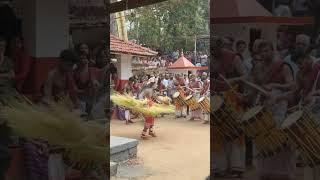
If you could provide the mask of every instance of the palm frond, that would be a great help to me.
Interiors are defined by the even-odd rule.
[[[174,113],[175,111],[175,107],[171,105],[156,104],[156,103],[151,107],[147,107],[146,104],[147,103],[146,100],[143,100],[143,101],[135,99],[135,98],[128,95],[113,94],[112,96],[111,94],[111,99],[113,103],[119,106],[127,108],[135,112],[138,112],[143,114],[152,116],[156,116],[163,113]]]
[[[84,161],[95,161],[103,162],[109,154],[107,150],[109,150],[105,142],[107,133],[107,129],[102,125],[95,122],[85,122],[73,113],[62,104],[55,104],[51,106],[49,110],[45,110],[39,106],[29,105],[25,103],[15,102],[12,107],[8,107],[4,108],[2,113],[7,120],[9,125],[17,135],[28,138],[35,139],[40,139],[48,141],[49,144],[59,146],[64,148],[68,151],[69,158],[73,161],[83,160]]]

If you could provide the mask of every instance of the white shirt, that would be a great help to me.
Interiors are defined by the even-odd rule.
[[[250,59],[245,59],[243,62],[243,64],[245,72],[246,75],[250,74],[251,71],[253,67],[252,62],[252,58],[248,58]]]
[[[166,89],[169,85],[169,80],[165,79],[163,79],[162,83],[165,87]]]

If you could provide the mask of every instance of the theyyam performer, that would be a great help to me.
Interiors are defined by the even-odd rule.
[[[156,135],[154,131],[154,123],[155,119],[154,117],[150,115],[144,114],[144,128],[141,135],[141,138],[146,139],[148,137],[147,134],[147,133],[152,137],[156,137]],[[153,101],[152,96],[153,93],[152,90],[146,90],[144,93],[144,94],[146,101],[146,106],[149,108],[151,108],[155,102]]]
[[[114,93],[111,97],[112,102],[117,105],[124,108],[128,109],[133,112],[141,114],[144,118],[144,127],[140,137],[147,140],[148,136],[156,137],[156,135],[154,131],[154,127],[155,117],[158,115],[165,113],[174,113],[174,106],[170,106],[170,99],[164,97],[160,99],[164,102],[161,104],[155,102],[153,96],[153,90],[152,88],[148,88],[143,91],[143,94],[144,100],[139,100],[129,95],[125,94]]]

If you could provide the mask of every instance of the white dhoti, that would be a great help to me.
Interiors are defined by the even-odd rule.
[[[224,174],[228,171],[231,171],[244,172],[246,168],[246,149],[244,136],[239,137],[239,138],[232,142],[225,142],[219,133],[214,133],[215,135],[215,140],[214,144],[217,144],[217,147],[212,154],[212,162],[213,172],[216,173],[220,174]],[[214,107],[213,101],[210,101],[211,110],[213,111],[212,107]],[[210,120],[210,114],[207,114],[207,116]]]
[[[223,148],[221,151],[215,152],[213,154],[213,169],[214,173],[222,173],[222,174],[228,171],[233,171],[244,172],[246,167],[245,158],[245,145],[237,142],[229,142],[227,143],[223,143]]]
[[[272,156],[263,158],[256,159],[256,163],[259,176],[261,178],[263,177],[271,179],[295,179],[296,157],[295,150],[291,147],[286,147],[280,152]],[[279,128],[286,117],[288,105],[288,101],[282,101],[276,104],[268,105],[268,101],[265,106],[271,111],[273,115],[273,119],[275,122],[277,127]],[[274,90],[271,93],[275,95],[283,93],[279,90]]]
[[[48,172],[49,180],[59,180],[65,179],[65,165],[61,154],[51,154],[49,155],[48,166]]]
[[[190,110],[190,117],[194,119],[203,119],[202,109],[199,107],[199,108],[194,110]],[[198,102],[198,101],[200,98],[201,97],[199,93],[196,93],[193,95],[197,102]]]
[[[210,121],[210,114],[206,113],[203,113],[203,119],[206,121]]]
[[[187,116],[187,107],[185,106],[181,107],[176,107],[176,109],[175,113],[177,117],[183,117]]]
[[[190,114],[191,118],[198,119],[203,119],[202,115],[202,111],[199,107],[199,109],[193,110],[190,111]]]
[[[127,121],[131,120],[130,111],[129,110],[125,110],[125,118]]]

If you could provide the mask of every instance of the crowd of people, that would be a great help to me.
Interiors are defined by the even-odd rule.
[[[188,51],[184,52],[184,57],[189,60],[195,65],[198,66],[207,66],[209,62],[209,57],[207,52],[203,51],[196,51],[198,52],[191,51]],[[181,50],[177,50],[173,52],[166,56],[169,61],[171,62],[175,62],[179,57],[180,52],[181,54]]]
[[[142,64],[147,66],[160,67],[167,67],[171,65],[173,63],[169,61],[169,60],[162,56],[156,56],[158,57],[146,58],[138,58],[137,56],[135,60],[133,60],[133,64]]]
[[[68,49],[61,52],[57,66],[48,73],[48,77],[42,87],[42,97],[39,105],[45,107],[49,106],[56,102],[68,97],[72,100],[73,104],[70,108],[85,120],[90,120],[94,118],[105,118],[105,107],[107,88],[107,71],[112,69],[107,63],[106,55],[103,47],[97,51],[96,58],[91,58],[87,44],[81,44],[75,49]],[[21,38],[17,37],[9,41],[0,36],[0,91],[1,95],[0,106],[6,106],[11,104],[12,97],[23,95],[25,85],[28,85],[28,77],[31,72],[33,61],[29,55],[23,50],[23,42]],[[25,160],[27,173],[26,175],[28,179],[40,179],[44,180],[52,176],[53,168],[64,168],[62,167],[48,167],[48,162],[54,154],[58,154],[55,151],[51,152],[51,146],[42,140],[28,139],[24,137],[12,138],[16,136],[12,134],[5,120],[1,119],[0,124],[1,131],[0,152],[1,152],[0,159],[1,163],[0,174],[0,179],[4,179],[12,158],[8,147],[16,145],[22,147]],[[40,151],[49,153],[38,153]]]
[[[183,92],[184,96],[193,95],[198,100],[200,97],[208,95],[210,90],[210,82],[208,74],[205,72],[199,72],[196,74],[188,73],[190,74],[179,74],[165,73],[163,74],[155,72],[150,74],[142,74],[136,75],[130,78],[128,82],[125,86],[122,92],[133,96],[138,99],[144,99],[146,91],[152,96],[154,102],[158,104],[157,97],[160,96],[169,97],[171,100],[172,104],[174,99],[174,93],[178,91]],[[117,107],[116,109],[117,111],[118,119],[125,120],[126,124],[133,123],[132,119],[135,117],[134,112],[130,112],[130,110]],[[186,106],[182,107],[176,106],[176,118],[186,117],[189,113]],[[190,110],[190,120],[196,120],[194,119],[202,120],[206,123],[210,122],[207,116],[206,120],[202,115],[202,111],[195,113]]]
[[[171,53],[170,53],[167,55],[160,55],[155,57],[149,58],[137,58],[133,60],[133,64],[141,64],[149,66],[158,67],[168,67],[172,65],[179,57],[180,56],[175,54],[180,54],[180,51],[178,50]],[[201,51],[196,53],[196,56],[194,52],[186,51],[184,54],[185,58],[191,61],[194,65],[199,66],[207,66],[209,57],[208,57],[207,53]]]
[[[291,109],[301,104],[307,108],[314,114],[317,122],[319,117],[319,103],[315,96],[319,94],[319,89],[318,77],[320,72],[318,59],[313,56],[314,50],[311,45],[311,39],[308,35],[302,34],[296,35],[294,46],[285,53],[280,51],[270,42],[264,39],[256,39],[250,51],[251,58],[243,58],[242,54],[247,49],[247,43],[241,40],[234,44],[233,38],[227,37],[223,38],[219,37],[214,37],[211,51],[213,54],[210,71],[213,74],[211,80],[213,85],[211,91],[218,93],[236,89],[236,102],[235,106],[245,111],[257,106],[262,105],[272,112],[272,117],[278,129],[285,120]],[[253,163],[256,167],[260,180],[292,180],[296,178],[296,165],[299,156],[296,155],[297,149],[290,145],[283,147],[281,151],[277,152],[272,156],[259,157],[257,156],[258,151],[250,139],[240,136],[238,139],[228,142],[222,139],[218,142],[217,137],[214,144],[223,144],[218,147],[224,150],[216,148],[212,154],[213,160],[212,168],[213,176],[218,177],[224,176],[241,177],[246,170],[246,158],[255,157]],[[319,168],[317,167],[313,168],[305,167],[304,180],[320,179]],[[244,113],[238,109],[238,113]]]

